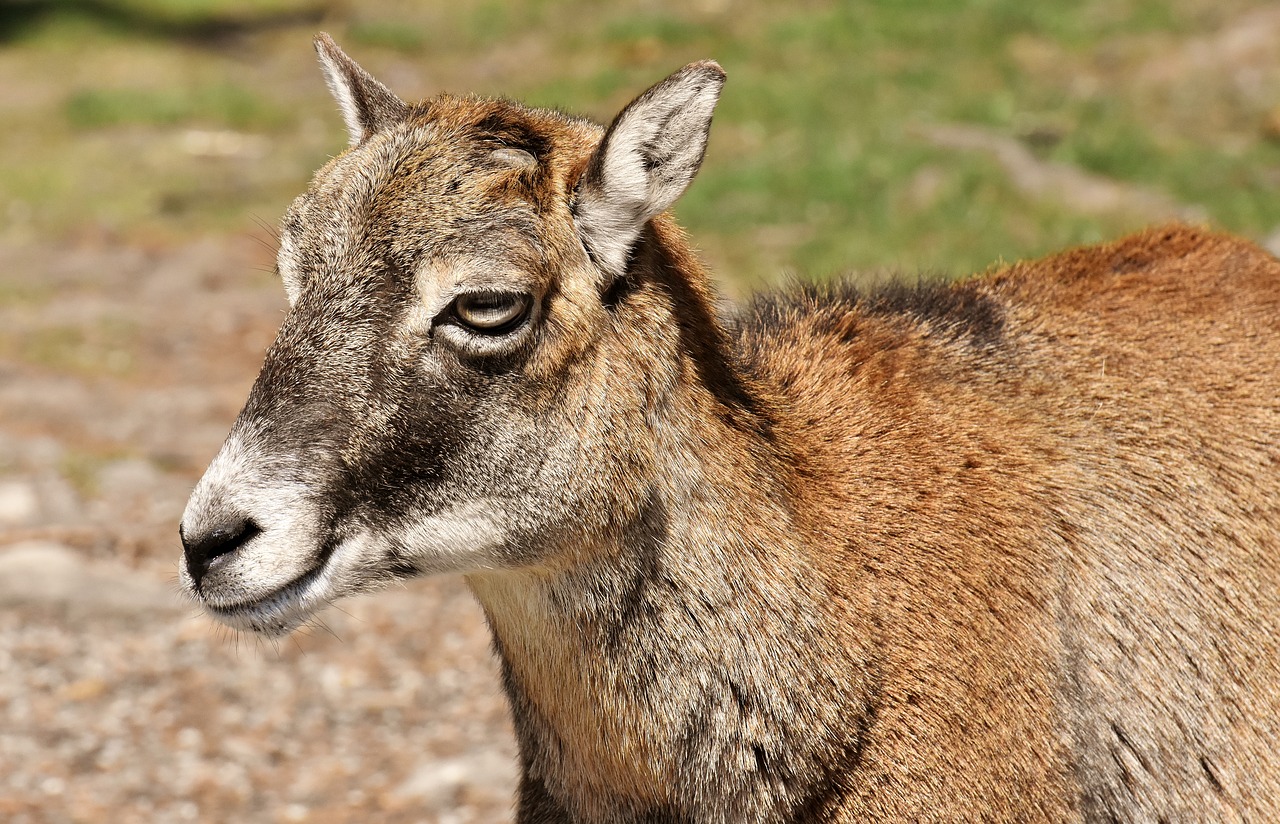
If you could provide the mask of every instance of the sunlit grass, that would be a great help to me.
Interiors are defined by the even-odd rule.
[[[740,284],[768,281],[790,271],[819,278],[847,270],[901,269],[961,273],[1068,245],[1107,238],[1153,219],[1143,211],[1078,212],[1063,203],[1029,194],[987,153],[941,149],[920,135],[929,124],[965,123],[1020,142],[1041,159],[1159,193],[1225,227],[1261,238],[1280,228],[1280,143],[1262,127],[1280,96],[1242,93],[1229,68],[1184,71],[1176,64],[1185,43],[1210,36],[1265,0],[1143,0],[1031,3],[1003,0],[775,4],[716,0],[608,4],[479,1],[439,4],[376,0],[322,21],[370,70],[409,97],[442,89],[498,94],[607,118],[633,95],[687,61],[714,56],[730,73],[705,166],[676,213],[717,268]],[[0,72],[14,68],[10,92],[1,92],[0,197],[22,199],[23,209],[56,233],[86,222],[175,232],[246,231],[254,217],[273,220],[318,164],[343,146],[342,125],[309,54],[313,24],[269,29],[224,45],[138,35],[99,20],[62,15],[31,28],[0,57]],[[246,0],[127,0],[128,12],[184,21],[262,12]],[[190,130],[224,130],[246,135],[255,152],[209,157],[191,149]],[[1280,70],[1263,65],[1260,88],[1280,88]],[[306,3],[279,0],[271,8],[306,8]],[[1150,68],[1172,64],[1172,81]]]
[[[66,100],[64,109],[68,122],[77,129],[89,129],[134,124],[164,126],[180,124],[219,126],[238,129],[271,128],[287,121],[287,112],[265,100],[244,87],[230,83],[189,89],[166,89],[157,91],[140,89],[86,89],[73,92]]]

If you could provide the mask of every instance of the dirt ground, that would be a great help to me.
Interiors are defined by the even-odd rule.
[[[0,348],[0,819],[7,822],[356,821],[497,821],[510,819],[514,748],[482,617],[459,579],[427,580],[326,614],[327,629],[272,645],[220,631],[176,595],[177,524],[187,494],[225,435],[280,317],[280,286],[264,273],[267,253],[252,239],[221,238],[169,248],[87,236],[55,249],[36,243],[0,244],[0,271],[40,273],[39,294],[0,301],[0,326],[9,351]]]

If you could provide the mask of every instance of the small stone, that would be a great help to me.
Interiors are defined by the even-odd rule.
[[[516,767],[512,761],[494,752],[482,752],[474,755],[434,761],[421,766],[393,791],[392,796],[397,800],[420,799],[430,804],[441,804],[456,796],[460,790],[475,785],[498,788],[505,793],[507,788],[516,782]]]
[[[29,541],[12,545],[0,554],[0,606],[35,605],[60,609],[73,618],[90,618],[108,615],[149,616],[159,612],[170,612],[182,608],[173,586],[149,578],[123,565],[89,560],[67,547],[47,541]]]
[[[39,499],[34,488],[27,482],[16,480],[0,481],[0,524],[15,525],[30,522],[38,515],[40,507]]]
[[[87,678],[72,683],[63,688],[59,694],[64,700],[77,702],[95,699],[104,693],[107,688],[107,683],[99,678]]]

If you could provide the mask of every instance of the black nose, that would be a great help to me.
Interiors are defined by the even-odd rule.
[[[180,525],[179,532],[183,544],[187,569],[197,589],[215,559],[234,552],[262,531],[251,518],[231,517],[195,534],[187,534],[184,525]]]

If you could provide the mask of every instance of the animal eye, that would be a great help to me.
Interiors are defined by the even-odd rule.
[[[473,331],[489,335],[504,334],[514,330],[526,317],[532,302],[529,295],[514,293],[478,292],[460,295],[453,302],[453,313],[459,322]]]

